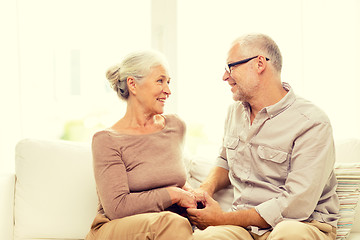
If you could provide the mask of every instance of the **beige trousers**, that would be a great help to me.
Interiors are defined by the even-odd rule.
[[[185,218],[175,213],[167,211],[163,211],[165,212],[139,214],[123,218],[110,221],[110,220],[101,214],[98,214],[92,224],[91,229],[85,239],[88,240],[192,240],[193,231],[189,221]]]
[[[335,240],[336,236],[336,228],[328,224],[315,221],[308,223],[293,221],[283,221],[278,224],[271,232],[268,232],[261,236],[251,233],[245,229],[241,227],[236,226],[228,225],[209,227],[202,231],[200,230],[196,230],[193,236],[195,240],[264,240]]]
[[[193,233],[192,228],[187,219],[175,213],[166,211],[165,212],[140,214],[110,221],[108,218],[100,214],[97,215],[91,227],[91,232],[86,236],[86,240],[255,240],[335,240],[336,236],[336,229],[328,224],[322,223],[315,221],[308,223],[293,221],[284,221],[280,223],[270,232],[268,232],[261,236],[252,233],[241,227],[230,225],[226,225],[209,227],[204,230],[197,230]]]

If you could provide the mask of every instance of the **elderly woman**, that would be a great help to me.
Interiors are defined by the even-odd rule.
[[[124,239],[162,239],[167,240],[182,239],[192,239],[192,228],[187,219],[176,213],[166,210],[196,207],[195,197],[190,192],[185,191],[186,175],[182,160],[182,148],[185,131],[185,124],[175,115],[163,115],[165,102],[171,93],[169,88],[170,80],[166,59],[160,53],[153,51],[144,51],[130,54],[120,64],[110,68],[106,75],[112,87],[120,98],[127,102],[127,109],[125,115],[111,127],[94,134],[92,146],[94,171],[99,201],[98,213],[86,238],[87,240]]]

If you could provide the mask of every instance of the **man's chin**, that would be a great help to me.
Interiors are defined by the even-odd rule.
[[[248,99],[250,98],[247,98],[241,95],[237,94],[233,94],[233,100],[236,101],[244,102],[248,102]]]
[[[234,93],[233,96],[233,100],[236,101],[241,101],[241,96],[238,95],[240,94]]]

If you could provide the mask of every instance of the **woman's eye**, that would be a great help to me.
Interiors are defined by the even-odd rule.
[[[157,82],[162,83],[163,81],[164,80],[161,79],[157,80]]]

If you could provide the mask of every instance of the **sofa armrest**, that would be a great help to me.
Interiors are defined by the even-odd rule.
[[[13,229],[14,221],[13,217],[14,203],[14,194],[15,178],[15,174],[1,174],[0,177],[0,239],[4,240],[8,240],[13,239]]]

